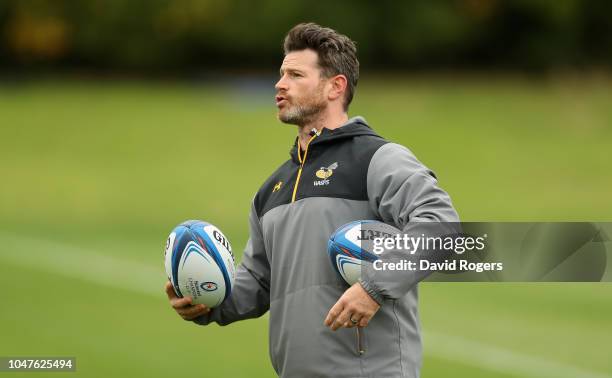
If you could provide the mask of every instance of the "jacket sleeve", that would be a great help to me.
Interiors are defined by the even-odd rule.
[[[263,235],[260,222],[253,205],[252,205],[249,218],[250,228],[250,236],[240,264],[237,266],[235,281],[231,294],[221,305],[211,310],[209,314],[196,318],[194,322],[201,325],[206,325],[212,322],[216,322],[220,325],[226,325],[235,321],[259,317],[267,312],[269,308],[270,274],[270,268],[263,241]]]
[[[393,225],[406,234],[413,236],[439,234],[451,234],[456,231],[459,219],[448,194],[438,186],[435,174],[421,163],[408,149],[398,144],[389,143],[380,147],[374,154],[369,165],[367,179],[368,200],[371,210],[385,223]],[[381,305],[385,299],[398,299],[404,295],[429,274],[425,272],[413,271],[396,271],[378,275],[371,269],[364,269],[360,282],[366,291]],[[418,253],[411,258],[420,257]]]

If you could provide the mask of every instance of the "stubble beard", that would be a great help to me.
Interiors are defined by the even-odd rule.
[[[278,115],[279,120],[284,123],[300,126],[304,126],[310,123],[317,118],[318,115],[327,108],[327,104],[322,97],[322,86],[320,86],[313,95],[305,99],[301,103],[293,104],[294,105],[288,104],[285,109],[280,109]]]

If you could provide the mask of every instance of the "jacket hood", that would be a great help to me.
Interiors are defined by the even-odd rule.
[[[328,143],[335,143],[339,141],[357,136],[369,135],[372,136],[378,136],[370,127],[362,116],[357,116],[350,119],[344,124],[338,128],[332,130],[327,128],[323,128],[320,134],[310,142],[310,147],[317,145],[320,145]],[[298,139],[297,137],[290,152],[291,157],[294,162],[299,163],[297,153],[298,145]]]

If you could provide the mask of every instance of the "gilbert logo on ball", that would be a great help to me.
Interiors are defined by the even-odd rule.
[[[228,240],[218,228],[209,223],[196,220],[190,220],[182,223],[171,232],[166,242],[165,255],[165,267],[166,273],[178,297],[191,296],[194,304],[204,304],[211,308],[218,306],[230,296],[235,278],[235,263],[230,244]]]

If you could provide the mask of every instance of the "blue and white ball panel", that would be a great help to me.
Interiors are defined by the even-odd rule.
[[[216,262],[208,251],[203,248],[198,242],[192,240],[188,242],[179,262],[179,267],[178,286],[183,296],[192,296],[194,304],[204,304],[210,308],[218,306],[226,297],[226,292],[231,286],[227,287],[225,283],[225,278],[221,268]]]
[[[360,279],[361,275],[362,264],[371,263],[379,258],[373,251],[373,239],[376,237],[381,237],[393,235],[400,232],[395,228],[382,222],[371,220],[360,220],[348,223],[340,227],[337,231],[333,233],[328,242],[328,252],[332,265],[338,274],[350,285],[354,284]]]
[[[211,308],[217,306],[230,296],[235,279],[235,263],[229,242],[219,229],[208,223],[200,221],[187,221],[175,228],[169,236],[166,244],[165,259],[165,267],[168,278],[172,283],[178,297],[191,296],[194,304],[204,304]]]
[[[391,229],[395,230],[393,227],[379,221],[367,220],[361,220],[348,223],[340,227],[330,238],[334,243],[350,252],[356,258],[368,261],[375,261],[378,257],[373,252],[372,242],[369,238],[372,233],[382,230],[387,231]],[[368,239],[363,239],[364,235]]]
[[[336,254],[336,263],[337,271],[342,277],[349,285],[353,285],[354,283],[358,282],[361,276],[362,260],[340,254]]]
[[[182,255],[185,245],[191,238],[189,228],[182,225],[175,228],[167,239],[165,255],[165,267],[168,278],[172,284],[175,292],[179,297],[183,297],[178,284],[178,271],[179,265],[178,263]]]
[[[219,229],[212,225],[208,224],[209,225],[204,226],[204,232],[207,234],[214,244],[216,248],[215,248],[223,264],[219,264],[226,269],[227,275],[231,282],[230,288],[233,284],[236,274],[235,267],[235,261],[231,246],[228,239],[223,235]]]
[[[224,285],[226,289],[225,298],[229,297],[235,280],[235,263],[231,247],[227,238],[223,235],[219,229],[212,225],[201,221],[200,223],[192,225],[191,230],[195,234],[197,239],[202,243],[219,269],[223,277],[222,282],[212,282]],[[215,291],[213,288],[211,291]]]
[[[172,271],[172,252],[176,238],[177,233],[174,230],[167,239],[165,248],[164,252],[165,268],[166,273],[169,281],[173,283],[174,281]]]

